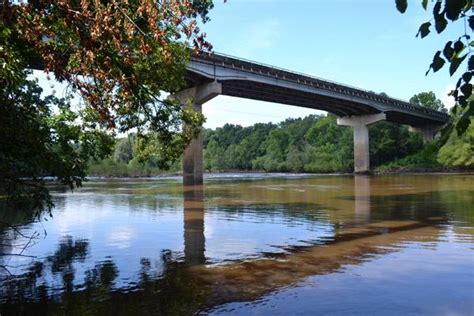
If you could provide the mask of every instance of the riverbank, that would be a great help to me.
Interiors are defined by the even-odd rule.
[[[410,174],[455,174],[474,173],[474,168],[437,167],[435,168],[417,168],[402,167],[395,169],[375,169],[371,175],[387,175]],[[291,176],[315,176],[319,175],[324,176],[345,176],[352,175],[352,173],[347,173],[343,172],[337,173],[313,173],[303,172],[299,173],[291,172],[266,172],[262,170],[252,170],[248,171],[240,170],[224,170],[226,171],[210,172],[205,172],[206,176],[212,175],[218,177],[230,174],[235,175],[266,175],[270,176],[274,175]],[[182,176],[182,171],[176,172],[163,172],[145,175],[129,174],[112,175],[108,174],[92,174],[88,175],[88,179],[122,179],[157,178],[178,177]]]

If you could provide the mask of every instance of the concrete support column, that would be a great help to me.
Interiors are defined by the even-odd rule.
[[[203,184],[203,146],[202,133],[199,133],[197,137],[190,142],[184,152],[183,159],[183,185],[199,185]],[[184,106],[191,103],[193,110],[199,113],[202,113],[202,104],[222,93],[222,87],[220,83],[214,82],[211,83],[183,90],[175,94],[173,97],[179,99]]]
[[[354,171],[357,173],[366,172],[370,170],[369,141],[368,125],[354,125],[353,128],[354,150]]]
[[[442,126],[437,126],[429,125],[431,126],[427,126],[417,127],[409,126],[409,131],[412,132],[421,134],[423,138],[423,142],[426,143],[432,142],[438,130],[439,130],[444,127]]]
[[[338,125],[346,126],[350,126],[353,128],[354,140],[354,173],[366,173],[370,172],[369,140],[368,125],[386,119],[385,113],[378,113],[378,114],[343,117],[337,118]]]
[[[196,138],[192,139],[184,151],[183,158],[183,163],[182,167],[183,175],[183,185],[198,185],[203,184],[203,139],[200,131]],[[199,113],[202,113],[202,104],[197,103],[193,103],[193,110]]]

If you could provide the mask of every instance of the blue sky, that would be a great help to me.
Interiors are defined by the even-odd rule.
[[[446,41],[457,37],[465,30],[461,20],[449,26],[442,35],[433,33],[423,39],[415,37],[420,24],[430,19],[430,10],[426,13],[421,6],[421,1],[410,1],[406,14],[400,14],[396,9],[394,0],[254,0],[230,0],[226,2],[215,0],[215,7],[210,14],[211,20],[203,28],[215,51],[270,64],[378,92],[384,92],[392,96],[407,100],[416,93],[424,91],[433,91],[446,103],[452,103],[446,95],[456,81],[445,68],[436,74],[425,75],[434,53],[443,47]],[[207,118],[206,126],[214,128],[228,122],[249,125],[256,122],[281,121],[288,117],[297,117],[320,112],[291,106],[220,96],[203,105],[203,111]]]
[[[401,14],[395,9],[395,0],[227,0],[214,0],[216,6],[210,13],[211,20],[202,27],[215,51],[296,71],[377,92],[384,92],[391,96],[407,100],[414,94],[424,91],[432,91],[449,106],[453,102],[446,96],[456,81],[456,76],[450,77],[446,68],[435,74],[425,75],[434,53],[443,48],[445,41],[456,38],[465,31],[462,21],[451,23],[443,34],[432,33],[424,39],[415,37],[420,24],[430,19],[431,8],[426,13],[421,6],[421,1],[410,1],[406,14]],[[213,128],[229,123],[240,124],[246,126],[259,122],[278,122],[290,117],[300,117],[323,112],[291,106],[220,96],[203,105],[203,111],[207,119],[204,127]]]

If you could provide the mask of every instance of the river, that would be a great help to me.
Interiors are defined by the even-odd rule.
[[[474,174],[430,174],[365,177],[268,174],[207,174],[204,187],[183,187],[179,177],[148,179],[92,180],[73,192],[62,189],[53,190],[55,206],[51,216],[3,212],[2,220],[14,224],[15,228],[0,229],[0,266],[8,268],[0,270],[0,315],[87,314],[113,315],[146,314],[174,315],[210,314],[253,315],[294,315],[474,315]]]

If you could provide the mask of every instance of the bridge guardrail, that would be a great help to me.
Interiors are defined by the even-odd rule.
[[[380,95],[374,92],[328,80],[302,73],[270,65],[220,53],[203,53],[196,58],[206,59],[214,64],[220,61],[222,67],[237,68],[257,74],[264,74],[274,76],[280,79],[289,80],[303,84],[356,96],[410,110],[415,112],[419,112],[436,117],[445,122],[449,121],[450,117],[448,114],[423,107],[393,97]]]

